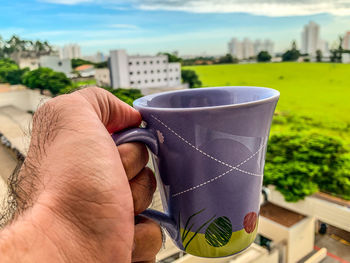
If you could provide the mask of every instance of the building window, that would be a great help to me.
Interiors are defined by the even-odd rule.
[[[140,64],[138,60],[136,63],[138,66]]]
[[[159,64],[159,60],[157,60],[157,64]]]
[[[166,62],[166,60],[163,60],[164,65]]]
[[[62,66],[62,62],[60,60],[58,63],[58,66]]]
[[[164,81],[167,81],[167,78],[164,78]]]
[[[145,69],[144,74],[147,74],[147,71]]]
[[[172,69],[170,69],[170,72],[172,72]]]
[[[145,65],[148,63],[145,61],[142,63]]]
[[[154,80],[154,79],[152,79],[151,81],[153,84]]]
[[[132,64],[132,62],[129,62],[130,67]]]
[[[164,70],[165,74],[167,71],[165,68]]]
[[[179,77],[176,77],[176,80],[179,80]]]
[[[161,82],[161,79],[158,79],[158,82]]]
[[[131,70],[129,74],[132,75],[133,75],[133,72]]]
[[[178,72],[178,68],[176,68],[175,71]]]
[[[153,72],[155,71],[151,70],[151,74],[155,73]]]
[[[157,73],[160,73],[160,70],[158,68]]]
[[[140,71],[137,71],[138,76],[140,73]]]
[[[145,80],[145,83],[148,83],[148,80]]]
[[[129,82],[132,84],[134,84],[134,81]]]
[[[174,80],[172,79],[174,78],[170,78],[170,81]]]
[[[150,64],[153,64],[153,61],[150,61]]]
[[[142,82],[139,80],[138,83],[139,84]]]

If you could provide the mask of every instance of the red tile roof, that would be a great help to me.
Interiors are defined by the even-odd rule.
[[[94,65],[89,64],[86,64],[79,66],[74,69],[77,71],[81,71],[86,70],[94,67],[92,66]]]

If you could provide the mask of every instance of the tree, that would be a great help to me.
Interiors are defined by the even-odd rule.
[[[342,62],[342,54],[344,53],[343,46],[343,37],[340,36],[339,38],[338,47],[331,50],[330,49],[331,54],[331,58],[330,56],[331,62],[340,63]]]
[[[26,68],[24,69],[20,69],[17,64],[13,61],[9,59],[3,59],[1,60],[0,61],[0,83],[3,82],[13,84],[11,85],[17,84],[21,84],[22,82],[22,76],[30,69]]]
[[[318,49],[316,52],[316,61],[318,62],[322,62],[322,51]]]
[[[264,184],[267,185],[271,184],[276,186],[276,189],[282,193],[286,201],[295,202],[320,190],[326,192],[339,195],[346,199],[350,199],[350,163],[344,143],[340,140],[326,135],[294,132],[282,133],[271,136],[269,143],[266,159],[266,163],[264,175]]]
[[[117,89],[113,89],[110,87],[102,87],[107,90],[117,97],[121,100],[132,106],[134,100],[135,100],[143,96],[143,95],[139,89],[123,89],[121,88]]]
[[[267,62],[271,61],[271,57],[272,58],[270,54],[266,51],[263,51],[259,52],[259,53],[257,57],[257,61],[260,62]]]
[[[292,46],[291,50],[286,51],[282,56],[282,61],[294,61],[298,60],[299,56],[300,58],[300,53],[297,49],[296,47],[296,43],[294,40],[292,43]]]
[[[234,59],[232,55],[228,53],[229,54],[227,54],[224,56],[219,58],[218,63],[219,64],[223,64],[238,63],[238,61],[235,57]]]
[[[173,62],[177,62],[181,63],[183,62],[182,58],[178,57],[175,55],[170,53],[164,52],[159,52],[158,55],[166,55],[168,58],[168,62],[173,63]]]
[[[83,65],[87,64],[92,65],[96,68],[104,68],[108,67],[108,63],[107,61],[96,63],[86,60],[78,58],[75,58],[71,60],[71,64],[73,69],[82,65]]]
[[[198,76],[195,71],[191,70],[182,70],[181,73],[182,80],[184,83],[188,83],[190,88],[197,88],[201,86],[202,84],[202,82],[200,81]]]
[[[60,72],[56,72],[49,68],[41,68],[31,71],[25,73],[23,77],[23,83],[28,87],[32,89],[40,89],[42,95],[44,89],[48,90],[54,95],[59,94],[60,90],[72,85],[71,81],[67,78],[65,74]]]
[[[88,64],[93,65],[94,63],[90,61],[78,58],[75,58],[71,59],[71,64],[73,69],[82,65]]]
[[[0,58],[6,58],[10,57],[13,53],[20,52],[24,55],[27,56],[34,53],[36,56],[47,55],[51,54],[53,50],[53,49],[49,44],[47,41],[42,42],[38,40],[34,42],[30,40],[24,40],[19,37],[20,36],[13,35],[10,39],[6,41],[0,37]]]

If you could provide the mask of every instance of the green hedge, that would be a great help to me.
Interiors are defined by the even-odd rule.
[[[264,185],[274,184],[277,190],[282,193],[286,201],[295,202],[320,190],[326,192],[339,196],[345,199],[350,199],[350,160],[347,156],[347,151],[343,142],[338,138],[316,133],[289,132],[287,133],[272,135],[270,139],[267,152],[264,181]]]

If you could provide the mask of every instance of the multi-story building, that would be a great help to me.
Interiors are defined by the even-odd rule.
[[[96,63],[98,63],[103,62],[107,60],[107,57],[101,52],[97,52],[96,54],[87,56],[84,56],[83,59]]]
[[[254,45],[252,41],[248,38],[245,38],[243,41],[243,54],[244,58],[250,59],[248,58],[254,57],[255,53],[254,52]]]
[[[260,42],[260,45],[256,45],[257,50],[255,50],[255,54],[257,55],[258,54],[262,51],[267,51],[270,55],[274,55],[274,44],[271,40],[267,39],[263,40],[265,41]]]
[[[180,63],[169,63],[167,55],[149,56],[128,56],[125,50],[112,50],[110,53],[110,58],[109,63],[111,79],[111,84],[114,89],[119,88],[136,88],[140,89],[167,88],[181,86],[181,67]]]
[[[79,45],[77,44],[67,44],[69,45],[65,45],[62,49],[61,47],[59,54],[61,59],[66,59],[81,58],[81,49]]]
[[[242,59],[244,58],[243,49],[243,43],[241,42],[236,38],[232,38],[232,40],[228,43],[228,47],[229,53],[230,54],[234,57],[238,59]]]
[[[320,39],[320,29],[319,25],[312,21],[310,21],[309,24],[305,25],[303,30],[301,40],[302,38],[301,44],[302,42],[301,49],[301,53],[306,54],[308,54],[312,56],[316,55],[316,51],[321,48],[320,47],[321,40]]]
[[[228,49],[230,54],[234,57],[238,59],[248,59],[252,57],[256,56],[262,51],[266,51],[273,55],[273,53],[274,43],[266,38],[265,42],[258,39],[253,42],[250,39],[246,38],[242,41],[240,41],[236,38],[233,38],[228,44]]]
[[[346,33],[343,40],[343,49],[348,50],[350,50],[350,31],[346,32]]]

